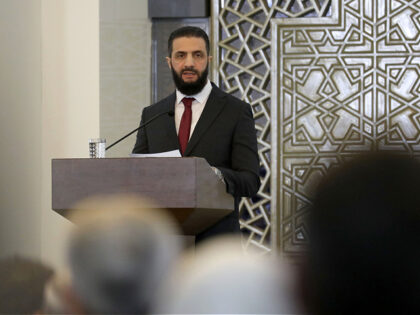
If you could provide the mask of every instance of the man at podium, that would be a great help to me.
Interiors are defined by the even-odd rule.
[[[208,79],[209,65],[212,58],[209,54],[210,49],[209,38],[201,28],[186,26],[172,32],[168,41],[168,55],[166,59],[172,74],[176,89],[172,94],[156,103],[144,108],[141,119],[141,124],[158,115],[159,117],[138,131],[133,153],[156,153],[170,151],[179,149],[182,156],[189,157],[204,157],[213,168],[216,173],[225,183],[227,192],[233,195],[235,199],[235,211],[215,225],[202,233],[196,236],[196,242],[217,234],[240,232],[239,225],[238,205],[241,197],[250,197],[256,194],[260,186],[259,173],[259,163],[255,125],[250,105],[224,92]]]

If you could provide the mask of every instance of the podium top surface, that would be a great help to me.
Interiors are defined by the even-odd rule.
[[[153,199],[161,206],[165,208],[195,208],[218,209],[234,209],[233,197],[226,193],[224,184],[220,181],[206,161],[202,158],[188,157],[190,158],[115,158],[93,159],[85,158],[63,159],[52,159],[52,208],[59,211],[69,209],[77,202],[87,197],[100,194],[131,193]]]
[[[196,235],[212,225],[234,210],[234,200],[232,196],[226,193],[225,185],[220,181],[206,161],[201,158],[115,158],[93,159],[77,158],[73,159],[52,159],[52,209],[66,217],[78,202],[85,198],[95,195],[105,195],[123,193],[129,193],[152,199],[161,207],[167,209],[174,216],[181,228],[184,235]]]

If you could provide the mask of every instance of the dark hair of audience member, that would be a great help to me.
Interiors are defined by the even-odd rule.
[[[39,262],[16,256],[0,260],[0,314],[32,314],[41,310],[43,301],[43,293],[44,287],[49,278],[53,275],[53,269]]]
[[[311,240],[307,261],[304,265],[303,298],[309,314],[420,314],[420,191],[420,163],[413,158],[401,155],[376,153],[359,157],[337,168],[324,178],[316,193],[309,221]]]

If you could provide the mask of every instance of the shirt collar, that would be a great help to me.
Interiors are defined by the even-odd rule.
[[[176,104],[179,104],[185,96],[186,97],[192,97],[200,103],[203,104],[208,98],[211,92],[212,88],[212,86],[209,80],[207,80],[207,82],[203,89],[198,93],[193,95],[186,95],[182,93],[177,89],[176,92]]]

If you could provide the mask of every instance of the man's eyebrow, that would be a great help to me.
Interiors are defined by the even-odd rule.
[[[174,53],[187,53],[187,51],[181,50],[178,50],[174,51]],[[203,52],[206,50],[199,50],[201,49],[192,51],[192,53]]]

